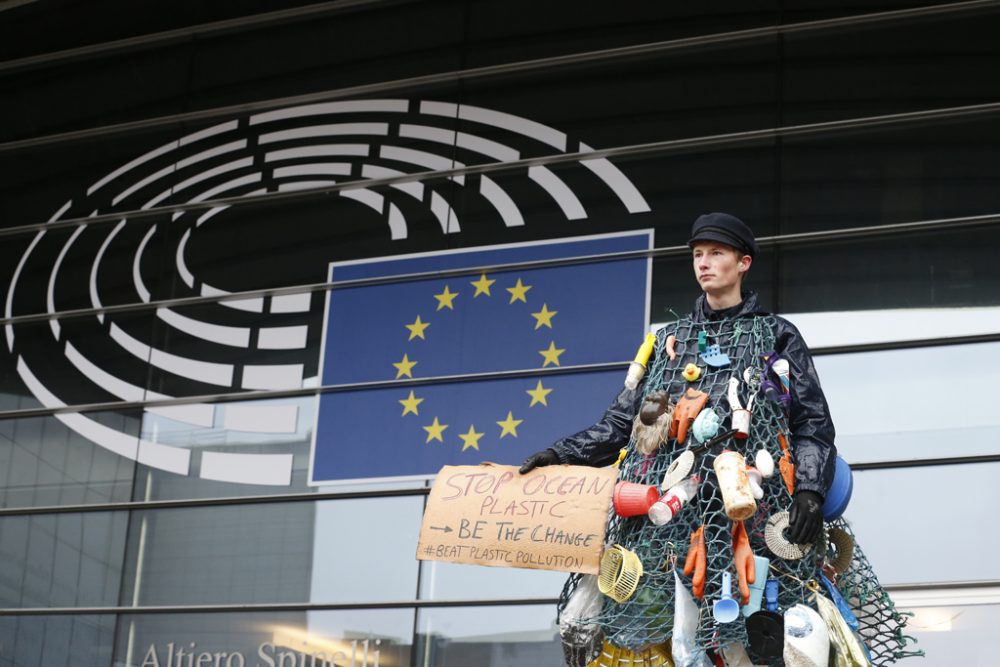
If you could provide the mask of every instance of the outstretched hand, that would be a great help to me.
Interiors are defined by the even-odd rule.
[[[806,490],[798,490],[794,495],[789,511],[788,539],[797,544],[811,544],[816,540],[823,525],[823,499],[821,495],[815,492]]]
[[[524,474],[537,467],[542,467],[559,463],[556,452],[550,448],[531,455],[524,460],[519,470],[519,474]]]

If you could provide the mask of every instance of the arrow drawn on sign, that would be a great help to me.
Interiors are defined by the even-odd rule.
[[[430,529],[435,530],[439,530],[447,533],[454,531],[448,526],[443,527],[429,526]]]

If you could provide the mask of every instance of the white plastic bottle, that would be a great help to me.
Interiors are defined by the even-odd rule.
[[[656,525],[666,525],[694,495],[700,481],[699,476],[691,476],[672,487],[658,500],[648,510],[649,519]]]

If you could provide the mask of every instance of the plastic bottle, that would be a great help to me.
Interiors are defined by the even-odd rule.
[[[668,523],[695,494],[700,480],[699,476],[691,476],[672,487],[658,500],[654,503],[648,511],[648,515],[653,524],[660,526]]]

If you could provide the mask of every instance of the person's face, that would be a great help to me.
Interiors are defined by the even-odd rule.
[[[733,247],[720,243],[709,241],[699,241],[692,246],[693,258],[693,266],[696,279],[704,292],[717,293],[724,292],[738,286],[751,263],[751,257],[747,255],[742,255]]]

